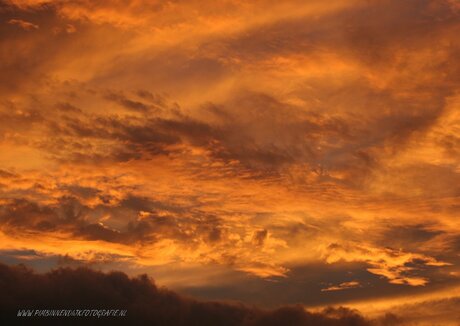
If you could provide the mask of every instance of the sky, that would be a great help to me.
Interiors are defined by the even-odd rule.
[[[0,0],[0,262],[11,266],[21,263],[43,273],[61,267],[86,267],[104,272],[116,270],[134,276],[145,273],[161,286],[200,300],[236,302],[267,308],[298,304],[312,312],[332,306],[354,309],[368,318],[392,312],[406,325],[457,325],[460,321],[460,46],[460,2],[456,0],[254,0],[190,1],[172,0]]]

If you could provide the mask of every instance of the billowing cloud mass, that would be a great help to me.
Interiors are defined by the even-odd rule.
[[[440,313],[429,310],[455,311],[459,299],[460,191],[460,6],[457,0],[395,0],[175,1],[0,0],[0,261],[9,264],[22,263],[44,272],[56,267],[85,267],[100,270],[119,270],[131,276],[146,273],[173,290],[207,300],[233,300],[270,307],[298,304],[313,310],[333,306],[357,307],[369,320],[386,311],[406,311],[405,306],[420,307],[421,317],[410,319],[413,324],[457,325],[460,316],[452,312]]]

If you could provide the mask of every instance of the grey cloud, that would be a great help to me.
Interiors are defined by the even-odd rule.
[[[134,111],[142,112],[146,112],[150,110],[150,107],[146,104],[142,102],[130,99],[121,93],[119,93],[109,92],[105,97],[107,100],[115,102],[128,109]]]
[[[390,322],[383,325],[397,325],[399,321],[396,317],[386,317],[382,320],[368,320],[355,311],[344,308],[329,308],[317,313],[308,312],[300,306],[287,306],[272,310],[265,310],[255,307],[248,307],[241,304],[233,304],[217,302],[202,302],[181,296],[164,288],[159,288],[145,275],[130,279],[126,274],[119,272],[103,273],[84,268],[73,269],[63,268],[44,274],[37,274],[23,266],[10,267],[2,264],[0,268],[1,278],[8,281],[1,283],[0,297],[2,318],[7,321],[17,321],[17,310],[23,307],[34,309],[84,309],[89,306],[93,309],[128,309],[127,318],[107,319],[96,319],[97,323],[123,324],[127,322],[150,323],[157,325],[243,325],[247,326],[268,325],[286,325],[311,326],[315,325],[346,326],[357,326],[382,325],[381,321]],[[76,320],[67,318],[65,322],[73,324]],[[96,321],[91,319],[86,322]]]

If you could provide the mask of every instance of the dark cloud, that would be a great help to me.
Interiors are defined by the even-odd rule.
[[[397,325],[397,323],[384,324],[366,319],[354,311],[343,308],[336,309],[330,308],[320,313],[310,313],[299,306],[283,307],[270,311],[241,305],[215,302],[202,302],[183,297],[164,288],[159,288],[145,275],[130,279],[125,273],[113,272],[106,274],[83,268],[76,269],[62,268],[43,274],[37,274],[23,266],[10,267],[0,264],[0,318],[9,324],[18,322],[17,309],[127,309],[127,318],[89,319],[82,322],[105,324],[126,324],[179,325],[244,325],[248,326],[269,325],[290,325],[294,326],[323,325],[340,326]],[[33,318],[33,322],[51,323],[49,322],[81,323],[83,319],[69,318],[58,318],[51,320],[49,316],[45,319]]]
[[[73,185],[64,185],[60,188],[67,191],[68,191],[71,195],[79,197],[84,199],[97,197],[97,196],[100,192],[100,190],[96,188],[80,186],[71,184]]]
[[[49,207],[41,207],[35,203],[24,200],[19,199],[15,200],[12,200],[7,203],[4,203],[0,209],[0,218],[1,224],[5,227],[9,226],[12,227],[33,227],[42,227],[46,223],[49,227],[53,227],[53,222],[57,217],[56,213]]]
[[[253,238],[253,243],[257,246],[262,246],[267,237],[268,233],[269,232],[265,229],[263,230],[261,230],[254,233]]]
[[[191,145],[202,148],[210,153],[212,160],[225,163],[238,162],[241,168],[247,169],[255,175],[260,174],[268,177],[285,172],[292,166],[305,165],[312,171],[320,171],[317,179],[351,186],[360,184],[371,172],[379,167],[380,156],[387,152],[391,153],[400,148],[415,134],[423,132],[437,120],[439,104],[433,109],[422,109],[421,104],[410,99],[397,101],[391,94],[367,94],[366,97],[385,97],[383,102],[394,108],[385,113],[360,119],[323,114],[285,103],[265,94],[245,92],[223,106],[209,105],[202,109],[207,118],[201,118],[199,113],[192,117],[179,112],[167,118],[155,113],[142,117],[95,114],[80,114],[76,111],[63,116],[62,120],[48,121],[48,132],[54,137],[37,145],[52,154],[60,161],[87,162],[121,162],[150,159],[156,156],[173,155],[180,156],[184,154],[184,147]],[[132,103],[141,103],[122,95],[114,95],[118,102],[121,98]],[[347,97],[354,92],[355,88],[342,95]],[[341,179],[330,176],[341,174]],[[22,117],[21,123],[29,122]]]
[[[380,236],[380,239],[376,241],[382,245],[389,247],[398,248],[405,247],[409,250],[416,252],[423,247],[423,245],[437,236],[444,233],[430,225],[416,224],[414,225],[403,225],[397,226],[395,225],[389,226],[384,230]]]
[[[460,308],[460,299],[457,295],[452,297],[442,299],[426,300],[418,303],[410,304],[404,304],[394,309],[394,316],[404,314],[404,319],[398,318],[400,321],[404,320],[404,325],[422,325],[426,324],[431,325],[447,325],[453,322],[457,324],[460,319],[459,306]]]
[[[82,203],[77,197],[69,196],[64,196],[59,198],[57,203],[48,205],[40,204],[30,200],[23,199],[5,200],[0,208],[0,227],[11,232],[17,232],[21,230],[46,232],[59,230],[71,232],[75,237],[88,240],[99,240],[116,243],[129,244],[140,244],[155,243],[163,239],[169,239],[187,246],[193,247],[200,243],[213,244],[223,240],[224,233],[222,229],[223,221],[213,215],[207,214],[196,208],[190,209],[141,197],[128,196],[116,204],[112,205],[102,203],[94,207],[90,207]],[[81,198],[87,198],[99,193],[94,188],[67,186],[61,188],[73,192]],[[111,218],[106,225],[98,222],[100,218],[108,214]],[[117,228],[109,227],[115,223]]]
[[[16,175],[12,173],[4,170],[0,170],[0,178],[11,179],[9,178],[14,178],[15,176]]]
[[[355,263],[340,262],[336,264],[314,263],[289,267],[288,277],[269,282],[265,279],[250,277],[240,279],[238,288],[232,284],[220,284],[216,281],[210,285],[195,286],[184,284],[177,288],[178,291],[204,300],[241,300],[267,307],[276,307],[282,304],[294,304],[301,303],[307,306],[341,305],[345,302],[352,304],[356,302],[373,302],[378,299],[398,302],[399,298],[406,296],[415,298],[437,290],[442,291],[458,287],[459,283],[455,276],[450,276],[445,273],[439,273],[434,269],[422,271],[419,275],[429,276],[434,281],[427,287],[411,287],[389,284],[387,280],[371,273],[366,270],[366,263]],[[340,291],[324,291],[325,288],[332,287],[339,284],[350,285],[359,280],[359,284]]]
[[[142,102],[130,99],[121,93],[119,93],[109,92],[105,97],[107,100],[112,101],[130,110],[141,112],[146,112],[150,110],[149,106]]]

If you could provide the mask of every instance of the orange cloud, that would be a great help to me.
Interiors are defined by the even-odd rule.
[[[287,295],[269,295],[281,303],[337,304],[359,300],[375,301],[404,294],[416,297],[453,286],[458,282],[460,167],[459,73],[457,36],[460,29],[458,7],[451,1],[262,1],[244,2],[170,1],[17,1],[6,1],[1,10],[0,45],[0,227],[5,261],[43,262],[50,269],[59,261],[101,267],[162,273],[169,284],[182,285],[191,279],[202,288],[203,295],[211,295],[209,288],[224,287],[221,298],[261,299],[246,293],[250,282],[279,285]],[[14,251],[38,253],[35,258]],[[211,275],[220,270],[212,280],[198,275]],[[310,280],[298,278],[301,270]],[[189,279],[181,274],[193,272]]]
[[[23,29],[27,31],[31,31],[34,30],[39,29],[39,26],[30,22],[18,19],[10,19],[8,22],[9,24],[16,25]]]

